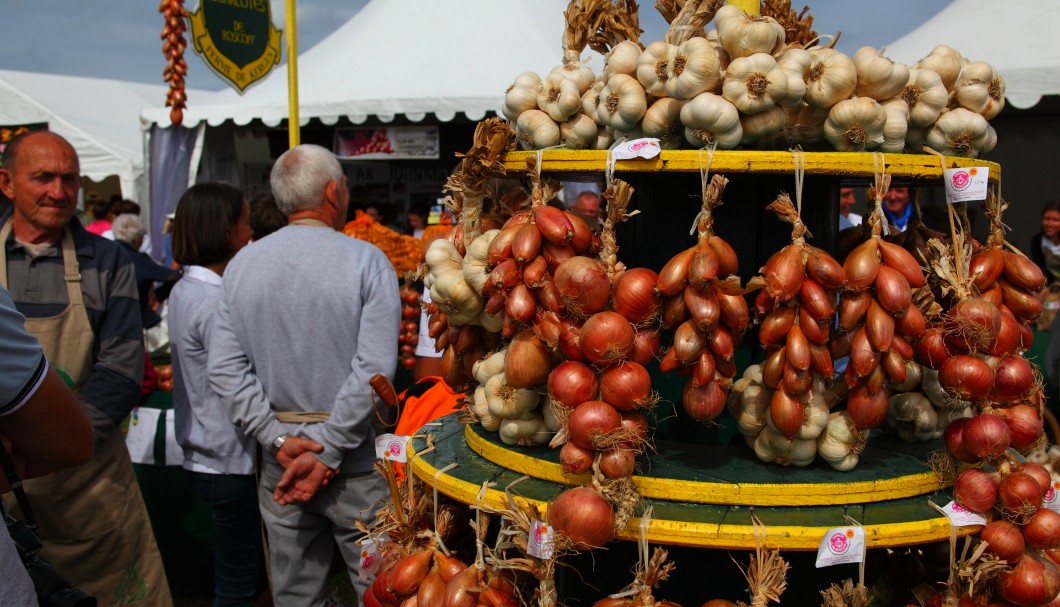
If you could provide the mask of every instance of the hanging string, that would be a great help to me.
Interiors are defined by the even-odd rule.
[[[862,559],[860,559],[859,566],[859,586],[864,588],[865,582],[865,566],[866,556],[863,545]],[[848,523],[862,529],[862,524],[844,512],[844,518]],[[864,532],[862,530],[862,538],[864,542],[866,540]]]
[[[889,189],[889,181],[886,177],[886,162],[883,152],[872,152],[873,161],[875,209],[882,225],[881,229],[884,236],[890,235],[890,227],[882,208],[882,201],[883,197]]]
[[[701,179],[701,197],[705,196],[709,182],[709,172],[717,145],[717,141],[710,141],[705,147],[698,150],[698,162]],[[700,211],[696,215],[689,233],[690,236],[696,234],[704,210],[701,205]],[[706,163],[704,163],[703,155],[704,149],[707,153]]]
[[[803,188],[805,173],[805,154],[799,145],[792,149],[794,167],[796,211],[801,218]]]
[[[628,137],[624,136],[611,143],[613,144],[608,148],[605,166],[605,190],[611,188],[617,160],[613,152],[616,147],[625,141]]]
[[[439,479],[442,474],[458,466],[458,462],[453,462],[448,465],[436,471],[433,478],[433,500],[434,520],[437,528],[439,498],[438,491]]]

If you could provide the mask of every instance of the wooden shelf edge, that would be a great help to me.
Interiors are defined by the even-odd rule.
[[[868,152],[805,152],[804,157],[805,174],[814,174],[873,178],[880,159],[893,178],[917,180],[941,180],[942,172],[938,156],[930,154],[888,154]],[[794,171],[794,154],[789,151],[761,151],[728,150],[715,152],[710,163],[710,172],[733,173],[763,173],[788,174]],[[666,150],[654,159],[619,160],[615,163],[614,172],[698,172],[707,161],[707,154],[698,150]],[[541,171],[546,172],[604,172],[607,162],[607,150],[560,150],[542,151]],[[946,168],[987,166],[990,170],[989,182],[996,183],[1000,180],[1000,165],[986,160],[960,157],[945,157]],[[527,159],[536,156],[538,152],[507,152],[503,161],[506,171],[516,173],[525,172]]]

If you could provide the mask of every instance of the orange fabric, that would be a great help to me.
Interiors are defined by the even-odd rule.
[[[399,394],[399,400],[403,403],[399,421],[393,433],[402,436],[412,436],[425,424],[458,410],[464,394],[456,392],[438,376],[429,376],[423,378],[414,386]],[[418,396],[410,396],[409,392],[425,382],[434,382],[433,386]]]
[[[440,376],[427,376],[408,389],[398,395],[402,408],[394,434],[401,436],[412,436],[426,424],[439,418],[459,410],[464,394],[455,392]],[[404,464],[394,462],[393,466],[398,479],[404,479]],[[435,382],[428,389],[423,390],[427,382]]]

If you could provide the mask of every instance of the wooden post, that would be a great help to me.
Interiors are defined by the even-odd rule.
[[[288,125],[289,133],[289,147],[293,148],[300,144],[300,128],[297,59],[298,55],[297,46],[297,31],[296,0],[286,0],[286,15],[288,71],[289,109]]]

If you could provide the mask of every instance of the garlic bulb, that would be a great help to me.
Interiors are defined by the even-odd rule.
[[[570,51],[564,51],[564,61],[562,65],[554,67],[549,74],[556,73],[561,75],[575,84],[579,95],[583,94],[593,83],[595,78],[591,68],[581,62],[578,53]]]
[[[475,362],[472,366],[472,375],[476,381],[480,386],[484,386],[493,376],[503,373],[506,353],[508,349],[504,348],[490,355]]]
[[[452,268],[443,271],[436,276],[430,289],[431,301],[437,304],[448,318],[450,326],[457,326],[469,324],[476,320],[483,307],[483,299],[467,282],[464,277],[462,268]]]
[[[710,93],[702,93],[685,104],[680,113],[681,122],[685,127],[685,138],[693,147],[700,148],[714,142],[719,149],[732,149],[738,146],[743,136],[739,113],[734,105],[720,96]]]
[[[934,436],[938,423],[936,412],[928,398],[922,392],[909,392],[891,396],[888,402],[887,426],[895,432],[901,441],[909,443],[931,440]]]
[[[770,404],[770,393],[761,383],[757,383],[746,377],[742,377],[734,383],[731,394],[736,397],[730,398],[729,405],[730,414],[736,419],[738,432],[747,437],[756,437],[766,425],[766,419]]]
[[[536,150],[554,146],[560,144],[561,136],[558,124],[547,114],[540,110],[527,110],[520,115],[517,121],[516,132],[520,147],[525,150]]]
[[[771,462],[787,466],[791,465],[803,467],[812,463],[817,451],[817,443],[811,440],[788,439],[766,426],[754,440],[754,450],[757,457],[764,462]]]
[[[617,74],[609,79],[600,94],[600,102],[597,113],[597,119],[599,123],[617,130],[624,131],[632,130],[642,118],[647,108],[647,102],[644,89],[636,79],[628,75],[622,74]]]
[[[600,92],[603,88],[605,84],[605,80],[600,77],[582,96],[582,107],[581,112],[595,119],[598,109],[600,101]]]
[[[503,372],[490,378],[485,385],[485,394],[490,411],[494,416],[504,419],[524,419],[531,415],[540,400],[540,395],[533,390],[512,388],[507,382],[506,376]]]
[[[614,138],[608,130],[608,128],[603,126],[598,126],[597,135],[594,143],[591,147],[591,149],[598,150],[608,150],[614,142]]]
[[[910,126],[926,127],[934,123],[946,105],[948,98],[948,93],[939,75],[934,70],[913,68],[910,72],[907,84],[899,95],[907,104],[910,110],[909,121]]]
[[[539,89],[537,100],[537,106],[556,122],[562,122],[569,118],[581,108],[581,95],[583,91],[580,91],[575,81],[566,77],[563,72],[553,71],[542,80]]]
[[[488,404],[485,395],[485,390],[484,386],[478,386],[475,391],[471,407],[472,411],[478,419],[480,423],[485,430],[493,432],[498,430],[502,420],[493,415],[489,410]]]
[[[947,91],[952,89],[960,74],[964,64],[964,59],[957,50],[946,45],[938,45],[932,49],[931,53],[912,67],[931,70],[939,75],[942,82]]]
[[[936,408],[945,409],[962,408],[966,406],[964,403],[956,399],[950,398],[940,384],[938,371],[925,367],[923,370],[923,376],[921,384],[922,391],[929,399]]]
[[[680,149],[685,144],[684,131],[684,126],[680,121],[680,111],[687,102],[663,96],[653,103],[647,110],[641,121],[641,126],[643,134],[648,137],[659,138],[661,149]]]
[[[488,257],[488,246],[500,231],[498,228],[486,232],[475,238],[467,248],[462,263],[462,271],[467,282],[477,293],[481,295],[488,275],[491,270]]]
[[[789,128],[793,138],[797,143],[804,144],[816,143],[824,139],[824,126],[830,110],[826,108],[816,108],[804,103],[799,110],[794,126]]]
[[[824,135],[837,151],[862,151],[875,149],[884,141],[883,130],[887,118],[886,113],[875,100],[865,97],[856,97],[836,104],[830,111],[824,126]]]
[[[771,17],[748,14],[736,6],[728,4],[717,10],[714,21],[721,44],[733,59],[744,57],[757,53],[773,54],[785,43],[785,28]]]
[[[667,78],[663,86],[665,94],[676,99],[688,100],[703,92],[712,91],[721,80],[720,68],[717,53],[711,43],[703,38],[691,38],[677,47],[673,57],[667,64]]]
[[[479,325],[488,332],[499,333],[502,331],[504,324],[504,312],[502,310],[491,316],[486,312],[485,307],[471,324],[475,324]]]
[[[777,64],[784,72],[787,78],[787,94],[777,102],[784,107],[795,107],[801,105],[807,88],[805,80],[810,70],[812,59],[812,54],[802,48],[793,48],[784,52],[777,60]]]
[[[814,107],[823,108],[830,108],[837,103],[850,97],[857,85],[857,75],[856,68],[852,60],[844,54],[833,49],[823,48],[812,52],[813,59],[806,80],[807,89],[803,100]]]
[[[860,455],[869,436],[869,429],[858,431],[846,412],[835,412],[830,415],[828,423],[824,431],[817,439],[817,451],[825,461],[838,471],[848,471],[856,467]]]
[[[990,64],[982,61],[977,61],[968,64],[964,67],[954,86],[957,101],[960,106],[980,114],[989,120],[995,117],[1004,108],[1005,81]]]
[[[667,79],[667,65],[674,56],[677,50],[677,46],[661,41],[657,41],[649,44],[641,54],[638,59],[636,71],[636,77],[649,95],[664,95],[664,86]]]
[[[804,411],[804,419],[802,424],[795,435],[795,439],[806,440],[815,440],[823,431],[829,420],[829,409],[821,393],[814,391],[813,395],[805,406]]]
[[[902,98],[893,98],[880,103],[886,115],[886,119],[883,129],[883,141],[878,148],[881,152],[892,153],[902,153],[905,148],[905,139],[908,128],[909,107]]]
[[[596,141],[599,126],[594,119],[579,111],[569,119],[560,124],[561,141],[567,149],[589,149]]]
[[[909,79],[909,69],[905,64],[895,62],[888,58],[881,55],[876,49],[866,46],[858,50],[853,57],[857,76],[857,84],[854,92],[855,96],[868,97],[880,101],[892,98],[902,91]]]
[[[787,120],[787,115],[782,107],[774,105],[768,110],[748,115],[740,113],[740,121],[743,132],[741,143],[747,144],[770,136],[784,130]]]
[[[753,114],[765,111],[773,107],[786,96],[788,88],[788,76],[772,56],[764,53],[757,53],[752,55],[733,59],[727,71],[722,90],[723,97],[732,103],[744,114]]]
[[[997,135],[996,131],[993,127],[988,125],[986,138],[981,149],[981,153],[987,153],[993,150],[997,143]]]
[[[944,112],[927,132],[926,141],[927,145],[944,155],[968,157],[976,157],[986,144],[989,136],[987,120],[982,115],[963,108],[959,108]]]
[[[544,420],[539,414],[527,419],[503,419],[498,430],[499,437],[504,444],[526,447],[547,444],[551,439],[554,433],[549,430]]]
[[[540,87],[541,79],[535,72],[525,72],[518,76],[506,91],[502,111],[503,115],[511,121],[516,121],[522,112],[531,109],[537,109],[537,98]]]
[[[554,433],[560,430],[561,423],[556,411],[556,402],[550,398],[542,398],[541,412],[547,429]]]
[[[463,258],[453,243],[446,239],[442,238],[433,241],[425,253],[425,261],[431,274],[437,275],[446,270],[457,268],[462,268],[463,262]]]
[[[615,74],[624,74],[636,77],[638,66],[638,60],[642,53],[642,49],[639,44],[630,40],[624,40],[616,45],[605,55],[603,75],[606,80]]]
[[[929,126],[920,127],[910,124],[906,134],[906,149],[912,152],[920,153],[926,144],[926,137]]]

